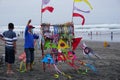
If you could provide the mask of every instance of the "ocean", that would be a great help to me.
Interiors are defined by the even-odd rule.
[[[95,41],[100,41],[104,42],[102,41],[113,42],[120,42],[120,24],[99,24],[95,25],[83,25],[85,26],[79,25],[74,25],[75,38],[76,37],[82,37],[82,40]],[[18,34],[22,33],[20,32],[24,32],[24,30],[25,26],[15,26],[15,27],[14,31]],[[1,33],[6,30],[7,30],[7,26],[1,26],[0,33]],[[40,29],[40,27],[39,26],[35,26],[34,32],[37,33],[39,33]],[[23,35],[22,36],[23,38]]]

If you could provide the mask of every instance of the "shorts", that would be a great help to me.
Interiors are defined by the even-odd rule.
[[[26,58],[26,63],[33,63],[34,59],[34,48],[25,48]]]
[[[8,64],[13,64],[15,61],[15,52],[13,47],[7,47],[6,45],[5,50],[5,62],[10,63]]]

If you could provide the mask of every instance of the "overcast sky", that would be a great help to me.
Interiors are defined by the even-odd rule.
[[[35,25],[40,25],[41,21],[41,11],[40,13],[41,8],[41,4],[42,0],[0,0],[0,26],[2,26],[6,25],[10,22],[12,22],[16,25],[26,25],[27,21],[30,19],[32,19],[32,24]],[[92,11],[90,13],[86,13],[78,12],[81,14],[84,16],[85,16],[86,21],[85,24],[117,24],[115,23],[120,24],[120,0],[89,0],[93,8],[93,10],[91,10],[90,9],[84,2],[79,3],[75,3],[76,6],[82,10],[89,10]],[[49,4],[45,5],[48,6],[52,6],[54,7],[54,11],[55,12],[51,13],[47,11],[43,13],[42,18],[42,22],[45,22],[53,24],[61,24],[70,21],[72,21],[72,16],[73,4],[73,0],[51,0]],[[74,24],[81,24],[81,20],[83,19],[76,17],[74,17],[73,20]],[[44,5],[43,7],[45,7]],[[76,12],[75,10],[74,12]]]

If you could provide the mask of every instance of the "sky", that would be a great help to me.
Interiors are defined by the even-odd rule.
[[[26,25],[28,20],[31,19],[32,19],[32,23],[30,24],[36,25],[40,25],[41,23],[41,4],[42,0],[0,0],[0,26],[4,26],[8,24],[10,22],[14,23],[16,25],[22,25],[20,26]],[[90,10],[90,13],[88,13],[78,12],[81,14],[85,17],[85,22],[86,26],[88,24],[120,24],[120,0],[89,0],[93,8],[93,10],[90,9],[88,5],[87,5],[83,2],[75,3],[74,5],[81,9],[82,10]],[[44,8],[46,6],[50,6],[54,7],[54,11],[51,13],[47,11],[43,13],[42,14],[42,23],[58,24],[61,24],[72,21],[75,23],[73,24],[77,24],[81,25],[81,23],[82,19],[78,17],[72,17],[73,10],[73,0],[50,0],[49,4],[43,6],[42,8]],[[73,11],[76,12],[78,11]]]

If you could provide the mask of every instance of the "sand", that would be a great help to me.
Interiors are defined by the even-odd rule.
[[[111,47],[103,47],[103,42],[87,41],[83,41],[86,42],[87,46],[91,47],[94,51],[96,53],[100,56],[101,56],[102,59],[98,59],[94,57],[93,58],[94,62],[94,66],[96,67],[98,71],[97,74],[92,71],[88,69],[88,72],[85,74],[78,73],[78,72],[73,69],[73,68],[68,65],[64,63],[58,64],[59,69],[65,73],[71,76],[72,78],[70,79],[62,75],[59,75],[59,78],[55,78],[54,75],[54,73],[56,73],[53,67],[47,67],[46,71],[44,72],[42,68],[42,62],[40,61],[41,59],[41,51],[36,48],[35,49],[35,60],[33,68],[33,71],[23,72],[25,73],[17,71],[18,67],[19,69],[20,61],[18,60],[18,56],[24,51],[23,46],[23,39],[18,39],[17,44],[17,51],[15,65],[14,63],[13,67],[15,74],[11,75],[7,75],[6,72],[6,64],[0,64],[0,80],[120,80],[120,47],[120,43],[114,42],[109,42],[110,46]],[[90,61],[82,54],[82,51],[79,45],[78,47],[75,51],[76,55],[77,55],[78,59],[88,62]],[[4,54],[4,44],[1,40],[0,43],[0,55]],[[81,69],[84,69],[86,67],[81,67]]]

